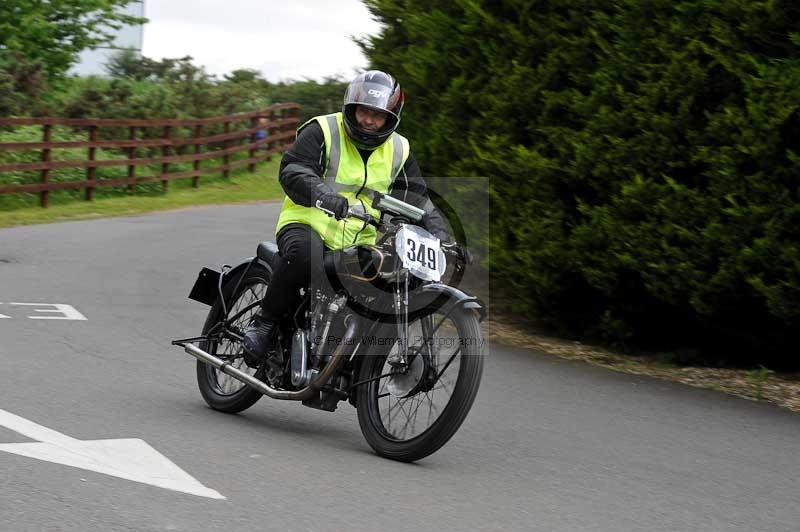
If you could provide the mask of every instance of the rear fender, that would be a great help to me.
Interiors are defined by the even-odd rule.
[[[262,266],[272,273],[272,267],[266,262],[258,257],[251,257],[241,261],[233,267],[223,266],[223,273],[207,268],[201,270],[188,298],[211,306],[219,297],[220,286],[224,286],[228,283],[237,278],[241,279],[245,275],[239,276],[240,271],[245,273],[256,264]],[[220,275],[221,277],[222,285],[220,285]]]

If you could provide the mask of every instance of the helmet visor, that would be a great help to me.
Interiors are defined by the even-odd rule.
[[[377,110],[390,113],[396,117],[398,116],[403,104],[403,96],[401,90],[393,90],[385,85],[366,81],[349,86],[344,99],[344,105],[353,104],[364,105]]]

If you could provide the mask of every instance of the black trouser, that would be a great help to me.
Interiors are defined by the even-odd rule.
[[[274,270],[264,298],[261,305],[264,318],[271,321],[280,321],[286,314],[295,312],[301,301],[300,288],[308,289],[311,279],[323,275],[323,255],[325,247],[319,234],[305,224],[289,224],[279,232],[277,242],[280,253],[274,263]]]

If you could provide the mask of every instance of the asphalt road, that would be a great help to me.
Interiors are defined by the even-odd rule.
[[[207,308],[185,298],[199,269],[253,255],[256,243],[273,232],[278,203],[191,209],[136,217],[61,223],[0,230],[0,316],[0,410],[76,440],[140,439],[223,499],[204,497],[12,453],[0,445],[0,531],[215,531],[222,530],[341,531],[676,531],[800,531],[800,416],[776,407],[638,376],[621,374],[528,351],[490,346],[482,386],[473,410],[456,436],[439,452],[415,464],[398,464],[375,456],[361,436],[354,408],[342,403],[334,414],[312,410],[298,404],[264,399],[241,415],[224,415],[206,408],[195,385],[195,360],[170,344],[170,339],[198,334]],[[0,423],[0,444],[45,441],[9,422]],[[87,320],[31,318],[70,316],[69,311],[44,304],[69,304]]]

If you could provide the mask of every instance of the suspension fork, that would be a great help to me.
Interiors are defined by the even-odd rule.
[[[409,326],[408,319],[408,302],[409,270],[402,268],[397,271],[394,296],[394,305],[399,341],[399,350],[400,360],[396,362],[400,362],[404,367],[407,363]]]
[[[430,363],[435,367],[435,354],[433,346],[433,335],[438,326],[434,330],[433,323],[433,314],[427,314],[420,319],[421,323],[423,338],[429,359]]]

